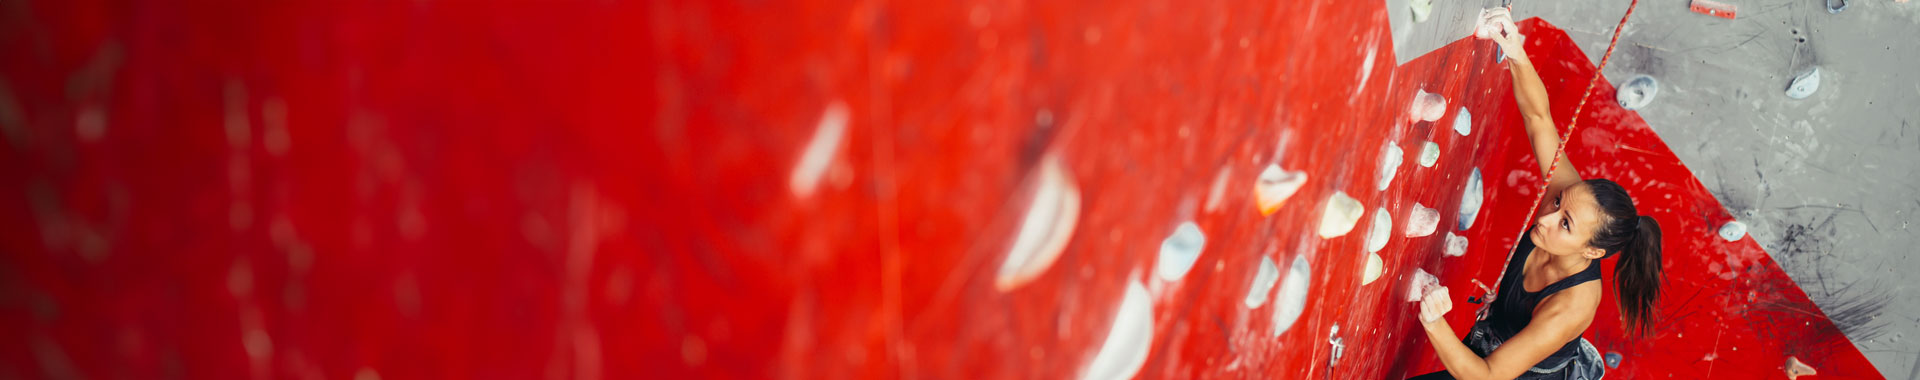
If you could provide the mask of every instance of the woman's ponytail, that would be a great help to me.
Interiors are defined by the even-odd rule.
[[[1615,182],[1604,179],[1591,179],[1584,182],[1592,192],[1596,201],[1607,217],[1603,226],[1597,230],[1589,244],[1607,251],[1602,259],[1618,256],[1614,276],[1616,294],[1624,324],[1623,329],[1627,334],[1644,337],[1651,334],[1654,327],[1655,302],[1659,297],[1662,278],[1662,236],[1658,223],[1650,217],[1639,215],[1630,196]]]
[[[1645,336],[1652,333],[1654,306],[1659,296],[1662,278],[1661,233],[1657,222],[1648,216],[1638,216],[1635,234],[1631,243],[1620,252],[1614,276],[1619,305],[1625,318],[1624,331],[1635,336]]]

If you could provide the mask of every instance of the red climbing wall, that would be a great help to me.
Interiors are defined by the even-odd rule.
[[[519,2],[10,0],[0,6],[0,215],[0,342],[0,377],[369,378],[1062,378],[1093,374],[1152,377],[1392,378],[1439,368],[1404,297],[1415,268],[1434,273],[1457,295],[1454,327],[1470,323],[1470,279],[1493,283],[1539,177],[1518,132],[1507,75],[1488,42],[1463,40],[1395,68],[1385,11],[1379,2],[891,2],[783,1]],[[1622,182],[1666,228],[1668,279],[1659,334],[1650,340],[1622,340],[1610,298],[1586,336],[1624,360],[1609,378],[1778,378],[1791,355],[1829,376],[1878,378],[1872,367],[1752,240],[1720,241],[1710,231],[1730,217],[1636,115],[1611,105],[1612,89],[1602,87],[1568,150],[1584,175]],[[1563,33],[1537,20],[1523,23],[1559,118],[1565,120],[1593,68]],[[1316,233],[1336,191],[1363,205],[1357,225],[1332,238]],[[1392,215],[1378,280],[1362,285],[1374,209]],[[1464,188],[1476,168],[1484,175],[1486,204],[1468,229],[1457,229]],[[1419,90],[1446,98],[1443,118],[1409,123],[1408,109]],[[1438,232],[1413,238],[1402,234],[1416,203],[1439,211]],[[1260,177],[1271,166],[1306,179],[1266,215],[1255,192],[1283,193],[1293,176]],[[1404,152],[1393,179],[1380,191],[1381,156],[1389,141]],[[1465,257],[1442,255],[1449,232],[1470,242]],[[1425,140],[1440,147],[1435,166],[1417,165]],[[1453,132],[1464,107],[1471,132]]]

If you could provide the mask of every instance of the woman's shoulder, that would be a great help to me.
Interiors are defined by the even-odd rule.
[[[1581,317],[1590,320],[1595,314],[1603,296],[1603,289],[1600,281],[1589,281],[1568,287],[1543,298],[1535,308],[1535,317],[1551,314],[1555,315]]]

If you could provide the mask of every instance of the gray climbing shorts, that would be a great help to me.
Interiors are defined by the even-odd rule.
[[[1595,347],[1583,338],[1577,338],[1577,349],[1570,354],[1556,354],[1547,358],[1515,379],[1520,380],[1597,380],[1602,378],[1605,372],[1604,360]],[[1485,321],[1475,324],[1463,342],[1479,356],[1485,357],[1498,348],[1502,341],[1488,332]]]

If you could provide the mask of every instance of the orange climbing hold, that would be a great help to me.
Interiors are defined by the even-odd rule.
[[[1731,4],[1708,0],[1692,0],[1689,7],[1693,12],[1729,19],[1735,19],[1737,11],[1737,7]]]

